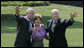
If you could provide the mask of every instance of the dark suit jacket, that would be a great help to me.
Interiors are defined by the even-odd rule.
[[[14,45],[14,46],[19,47],[30,47],[31,46],[31,42],[30,37],[31,33],[29,33],[29,21],[26,16],[23,16],[15,15],[17,23],[17,34],[16,39]]]
[[[65,37],[65,32],[67,27],[72,25],[74,21],[75,20],[69,21],[71,20],[68,20],[64,19],[66,20],[60,19],[58,20],[54,29],[54,31],[53,33],[51,29],[52,21],[54,20],[50,19],[52,20],[48,20],[47,23],[47,32],[49,32],[49,38],[50,36],[49,45],[51,47],[67,47],[68,45],[67,46],[67,41]]]

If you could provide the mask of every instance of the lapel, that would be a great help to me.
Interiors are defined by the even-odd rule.
[[[61,24],[61,23],[59,18],[56,24],[55,28],[60,26]]]
[[[52,25],[53,20],[51,19],[49,22],[48,28],[50,33],[52,33],[51,27]]]
[[[29,29],[29,22],[30,22],[28,18],[26,17],[28,16],[24,16],[24,22],[27,24],[25,24]]]
[[[30,20],[26,17],[28,16],[24,16],[24,17],[27,21],[29,24]],[[32,27],[34,27],[33,23],[31,22],[32,23]]]
[[[49,26],[48,26],[50,29],[53,21],[52,18],[49,22]]]
[[[30,20],[26,17],[28,16],[24,16],[24,18],[28,21]]]
[[[26,17],[28,16],[24,16],[25,21],[28,25],[30,22],[30,20]]]
[[[58,28],[61,24],[60,20],[59,18],[57,22],[56,21],[56,26],[55,26],[54,30],[55,32],[56,28]],[[52,18],[49,22],[49,26],[48,27],[51,33],[52,33],[51,27],[53,22],[53,20]],[[53,31],[53,33],[54,33],[54,32]]]

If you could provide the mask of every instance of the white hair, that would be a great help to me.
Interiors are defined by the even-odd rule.
[[[33,8],[29,8],[26,10],[26,14],[31,11],[35,12]]]
[[[52,13],[55,12],[59,13],[59,10],[58,9],[54,9],[50,12]]]

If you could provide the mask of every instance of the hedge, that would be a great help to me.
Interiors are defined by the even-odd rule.
[[[23,6],[46,6],[50,4],[49,1],[1,1],[1,6],[14,6],[18,5]]]
[[[83,7],[83,1],[50,1],[50,3],[62,4],[75,6]]]

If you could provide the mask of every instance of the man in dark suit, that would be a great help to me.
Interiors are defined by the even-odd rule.
[[[14,45],[16,47],[31,47],[31,38],[30,38],[32,27],[31,19],[33,18],[34,14],[34,9],[30,8],[28,8],[26,12],[26,16],[19,16],[19,11],[20,13],[19,7],[18,5],[15,9],[15,11],[16,15],[15,15],[17,23],[17,34],[16,39]]]
[[[68,20],[59,18],[59,10],[55,9],[54,9],[50,12],[52,13],[52,17],[53,19],[47,21],[47,32],[49,32],[49,38],[50,36],[49,43],[49,47],[68,47],[67,41],[65,36],[65,32],[67,27],[72,25],[74,21],[73,18],[77,15],[76,12],[73,13],[69,16],[72,17]]]

